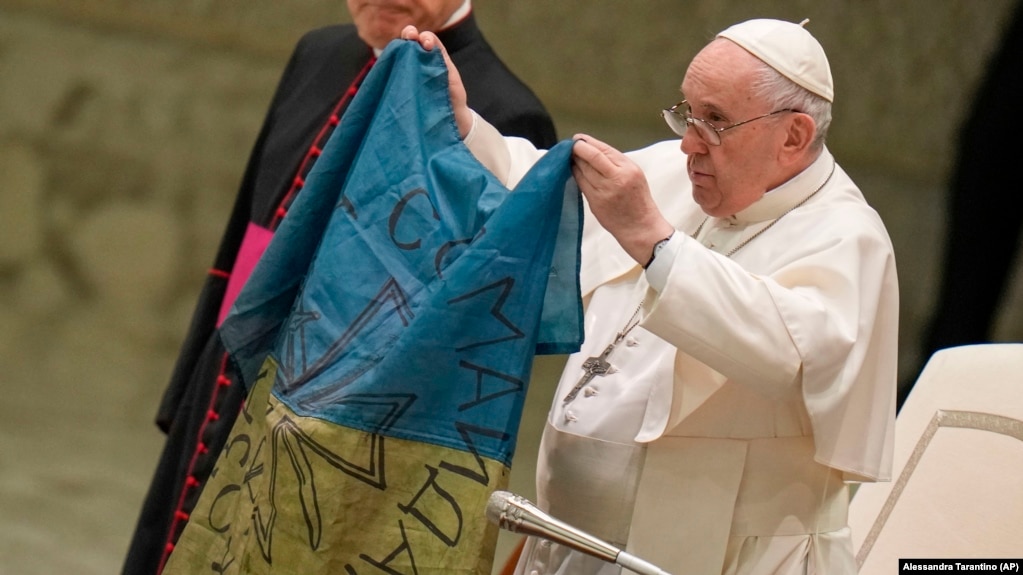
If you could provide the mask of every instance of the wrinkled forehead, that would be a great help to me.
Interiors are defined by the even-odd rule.
[[[687,69],[680,88],[683,95],[691,102],[698,102],[705,98],[714,97],[731,100],[748,101],[754,97],[751,87],[754,75],[761,65],[754,56],[733,42],[723,38],[717,38],[704,47],[694,58]]]

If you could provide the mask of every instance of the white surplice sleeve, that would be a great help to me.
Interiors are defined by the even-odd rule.
[[[479,161],[509,189],[514,188],[517,184],[546,151],[538,149],[526,138],[502,136],[498,130],[473,111],[473,125],[463,141],[475,158]]]

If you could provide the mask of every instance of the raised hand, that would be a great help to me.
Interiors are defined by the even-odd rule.
[[[430,51],[436,47],[440,49],[447,67],[451,102],[457,126],[461,137],[465,138],[472,126],[473,120],[472,111],[468,108],[466,92],[458,71],[442,43],[434,33],[427,31],[419,31],[413,24],[402,29],[401,38],[407,40],[418,42],[424,49]]]
[[[663,216],[653,199],[645,176],[639,166],[618,150],[603,142],[587,135],[579,134],[574,137],[573,156],[573,174],[597,221],[614,236],[625,251],[639,263],[644,264],[649,260],[655,243],[671,234],[674,228]]]

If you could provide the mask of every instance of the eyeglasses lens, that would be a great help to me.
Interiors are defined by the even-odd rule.
[[[701,120],[692,118],[687,104],[679,104],[670,109],[661,111],[665,121],[671,130],[680,137],[684,137],[687,130],[691,125],[695,127],[700,137],[708,143],[712,145],[720,145],[720,138],[717,132],[707,125]]]
[[[688,127],[688,123],[681,112],[676,109],[668,109],[661,112],[666,123],[673,132],[680,137],[683,137]]]

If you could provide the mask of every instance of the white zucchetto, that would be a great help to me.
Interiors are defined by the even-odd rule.
[[[772,19],[753,19],[732,26],[716,35],[734,42],[792,81],[832,103],[834,94],[833,80],[829,64],[822,46],[804,27],[806,20],[801,24]]]

